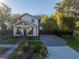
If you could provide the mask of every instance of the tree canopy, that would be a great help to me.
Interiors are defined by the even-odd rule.
[[[2,27],[5,25],[5,26],[10,27],[11,23],[10,22],[12,21],[11,14],[11,8],[10,8],[6,5],[2,3],[0,3],[1,4],[0,7],[0,23],[3,24],[4,24]],[[5,29],[6,29],[6,28],[5,27]]]
[[[51,17],[47,16],[42,16],[41,19],[41,24],[44,30],[55,30],[57,27],[56,22],[52,16]]]
[[[61,2],[56,4],[56,10],[63,13],[65,15],[74,16],[77,10],[78,8],[79,10],[79,1],[77,0],[62,0]]]
[[[75,25],[76,12],[78,8],[79,4],[78,6],[77,0],[62,0],[61,2],[56,4],[56,12],[54,16],[55,16],[55,20],[56,20],[58,25],[57,25],[60,29],[69,30],[73,30],[73,29]]]

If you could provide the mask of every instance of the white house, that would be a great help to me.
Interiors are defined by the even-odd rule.
[[[13,30],[13,36],[38,36],[39,34],[39,18],[35,16],[31,15],[27,13],[24,14],[18,18],[15,20],[17,20],[16,23],[15,22],[12,26]]]

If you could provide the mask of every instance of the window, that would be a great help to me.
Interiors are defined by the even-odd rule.
[[[28,30],[31,30],[27,33],[29,34],[33,34],[33,27],[32,27]]]

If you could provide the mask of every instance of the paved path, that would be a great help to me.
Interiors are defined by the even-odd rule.
[[[4,54],[6,55],[2,55],[4,56],[0,58],[1,59],[8,59],[8,58],[18,46],[19,45],[15,45],[7,44],[0,44],[0,48],[8,48],[9,50]]]
[[[3,48],[14,48],[18,46],[19,45],[13,44],[0,44],[0,47]]]
[[[65,41],[57,36],[53,35],[41,35],[40,38],[43,43],[45,43],[46,46],[65,46],[66,45],[66,41]]]
[[[20,42],[24,41],[21,39],[24,39],[24,37],[20,37],[19,39],[18,37],[19,41],[15,44],[0,44],[0,48],[8,48],[9,50],[4,54],[6,55],[2,55],[4,56],[0,58],[1,59],[9,59],[9,57],[18,46],[19,46]]]
[[[79,53],[77,52],[73,49],[67,46],[65,41],[62,41],[64,40],[58,37],[59,36],[49,35],[43,35],[41,36],[40,37],[42,42],[47,46],[48,52],[48,57],[47,55],[46,59],[79,59]]]

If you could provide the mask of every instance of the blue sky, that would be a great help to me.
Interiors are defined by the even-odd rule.
[[[8,5],[8,6],[12,8],[12,12],[15,13],[22,13],[20,14],[24,13],[28,13],[36,15],[40,14],[44,14],[49,15],[54,14],[55,10],[54,8],[56,3],[60,1],[61,0],[3,0],[4,3]]]

